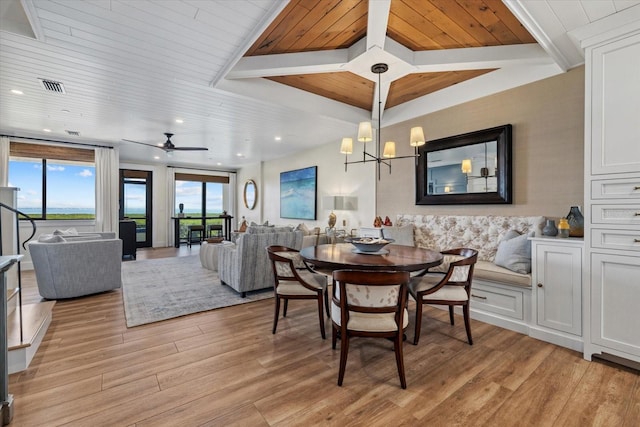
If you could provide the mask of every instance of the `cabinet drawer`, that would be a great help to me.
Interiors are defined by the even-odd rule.
[[[640,230],[636,231],[630,230],[615,230],[594,228],[592,231],[592,247],[610,249],[640,251]]]
[[[640,225],[640,204],[618,205],[594,205],[592,207],[592,223],[610,224],[631,225]]]
[[[518,290],[509,290],[492,286],[485,283],[476,283],[474,280],[471,291],[471,299],[470,308],[477,309],[521,320],[524,320],[523,292]]]
[[[640,177],[638,178],[621,179],[601,180],[596,180],[592,181],[592,188],[591,193],[593,199],[608,199],[612,198],[631,199],[640,199]]]

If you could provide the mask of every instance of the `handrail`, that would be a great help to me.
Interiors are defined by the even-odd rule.
[[[23,249],[27,251],[26,244],[35,236],[36,230],[36,225],[33,219],[28,215],[12,207],[0,202],[0,206],[9,210],[17,214],[22,216],[26,219],[30,221],[32,228],[32,233],[22,244]],[[15,225],[19,226],[18,217],[16,217],[17,224]],[[17,249],[19,255],[19,244]],[[1,247],[0,252],[1,254]],[[19,237],[18,240],[19,243]]]
[[[23,250],[27,250],[26,244],[35,236],[36,230],[36,225],[33,219],[28,215],[12,207],[0,202],[0,212],[2,207],[16,214],[15,218],[16,226],[16,247],[17,255],[20,255],[20,235],[19,231],[20,225],[20,216],[22,216],[30,221],[32,228],[32,233],[22,244]],[[18,285],[18,298],[20,342],[24,341],[23,321],[22,302],[22,292],[21,269],[21,262],[17,261]],[[2,229],[1,224],[2,220],[0,214],[0,255],[2,255]]]

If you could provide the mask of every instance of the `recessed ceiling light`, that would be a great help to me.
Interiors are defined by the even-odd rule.
[[[221,166],[222,164],[223,163],[219,162],[215,164],[218,166]]]
[[[275,141],[281,141],[282,138],[279,136],[275,136]]]
[[[44,128],[43,131],[46,132],[51,132],[51,130],[47,128]]]
[[[20,90],[14,89],[10,91],[12,92],[11,93],[19,95],[21,95],[24,93]]]
[[[243,154],[241,153],[237,153],[237,157],[243,157]]]
[[[159,160],[161,158],[159,156],[155,156],[153,157],[155,160]]]
[[[174,121],[179,124],[180,124],[184,123],[183,119],[179,119],[179,118]]]

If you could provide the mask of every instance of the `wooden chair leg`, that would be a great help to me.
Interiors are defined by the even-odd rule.
[[[469,305],[468,303],[464,305],[463,306],[463,313],[465,326],[467,335],[468,341],[470,345],[473,345],[473,342],[471,333],[470,322],[469,309]]]
[[[451,305],[449,305],[449,312],[450,324],[453,325],[454,325],[454,307]]]
[[[322,339],[326,339],[325,328],[324,310],[323,307],[323,299],[322,295],[319,294],[317,299],[318,303],[318,311],[320,326],[321,333]]]
[[[324,302],[326,310],[327,317],[331,318],[330,317],[330,310],[328,298],[328,290],[325,290],[324,295]]]
[[[400,330],[394,340],[394,351],[395,353],[398,372],[402,389],[406,389],[407,387],[406,382],[404,365],[403,358],[403,334],[402,330]]]
[[[276,294],[275,299],[275,312],[274,317],[273,328],[272,333],[275,334],[276,332],[279,315],[280,305],[280,298]]]
[[[343,329],[345,330],[341,330],[341,346],[340,365],[339,369],[338,386],[342,386],[343,381],[345,372],[348,353],[349,345],[349,340],[348,336],[346,332],[346,328]]]
[[[418,343],[421,331],[422,313],[423,304],[422,304],[420,300],[422,298],[418,298],[417,300],[416,298],[416,311],[415,320],[414,341],[414,345],[417,345]]]
[[[332,323],[332,349],[334,350],[336,349],[337,339],[337,329]]]
[[[287,313],[288,305],[288,298],[285,298],[284,301],[283,313],[283,317],[286,317]]]

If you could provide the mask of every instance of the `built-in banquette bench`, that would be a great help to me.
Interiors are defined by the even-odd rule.
[[[397,216],[396,225],[384,235],[394,238],[413,232],[413,241],[416,246],[438,250],[466,247],[478,250],[478,261],[474,270],[471,301],[471,317],[483,321],[523,333],[528,335],[531,318],[531,247],[528,237],[541,235],[544,217],[427,215],[410,215],[402,214]]]

